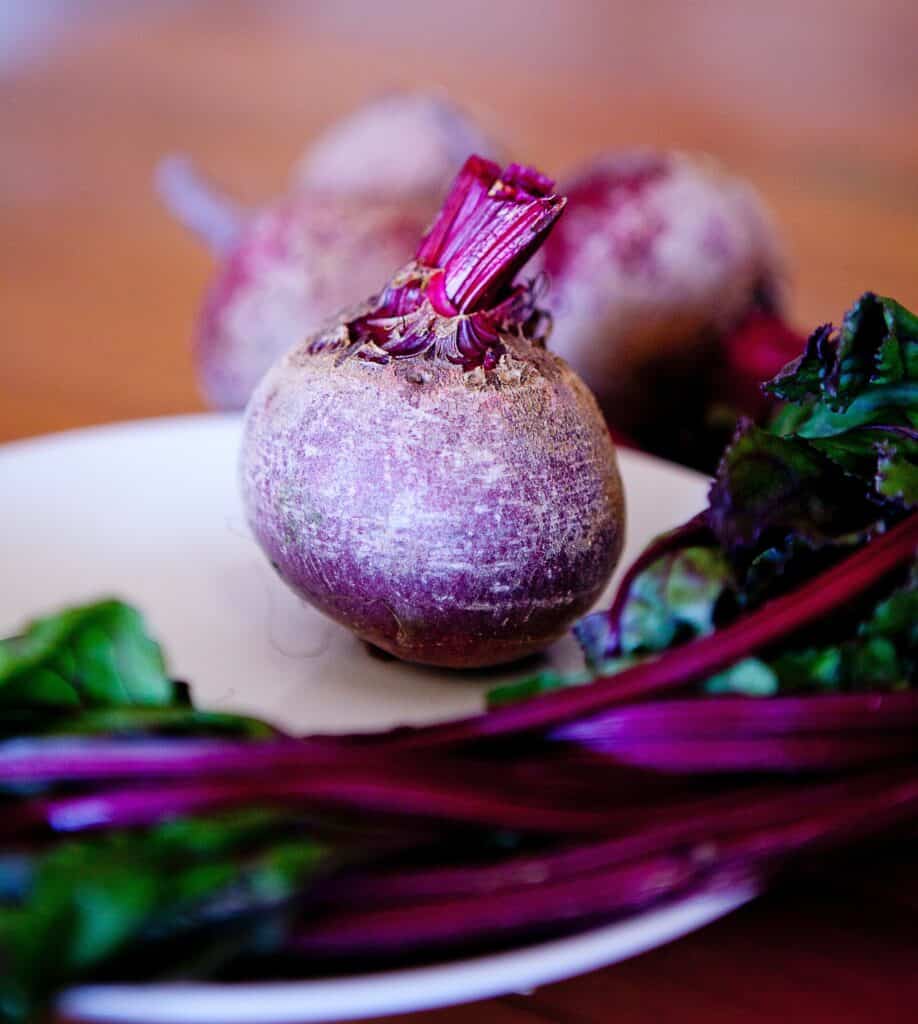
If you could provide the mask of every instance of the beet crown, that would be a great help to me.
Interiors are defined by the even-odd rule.
[[[324,333],[312,343],[311,352],[339,346],[354,351],[361,358],[384,363],[393,358],[429,354],[470,369],[493,369],[504,350],[501,335],[520,332],[531,341],[544,344],[549,318],[535,306],[538,289],[536,282],[514,283],[517,274],[542,243],[566,205],[564,197],[551,193],[554,182],[533,169],[512,163],[502,172],[497,164],[473,154],[460,170],[435,220],[418,247],[414,261],[400,271],[373,301],[331,335]]]

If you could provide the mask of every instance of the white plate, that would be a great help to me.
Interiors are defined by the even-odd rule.
[[[441,720],[479,710],[484,690],[513,672],[482,679],[371,658],[359,641],[291,596],[268,567],[247,531],[237,495],[235,466],[239,431],[238,417],[206,415],[128,423],[14,443],[0,448],[0,531],[4,585],[0,590],[0,635],[10,634],[32,616],[69,603],[115,594],[137,604],[166,645],[174,675],[191,681],[197,703],[259,715],[294,731],[343,731]],[[747,890],[699,897],[572,937],[486,957],[330,980],[230,985],[199,984],[89,987],[66,993],[60,1006],[69,1015],[98,1019],[145,1022],[247,1022],[328,1021],[428,1008],[526,989],[617,961],[675,938],[728,912],[752,896]],[[706,481],[697,474],[639,454],[623,452],[620,460],[628,498],[629,535],[623,564],[627,564],[653,535],[689,517],[704,504]],[[573,668],[580,663],[576,645],[570,639],[555,645],[546,658],[554,665]]]

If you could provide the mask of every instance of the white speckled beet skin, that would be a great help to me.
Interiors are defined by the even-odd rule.
[[[622,549],[624,524],[623,495],[613,446],[593,396],[563,361],[521,338],[506,337],[506,350],[495,371],[468,373],[444,360],[417,356],[381,364],[327,350],[311,354],[308,343],[299,344],[265,376],[251,400],[246,417],[241,466],[244,499],[252,529],[281,576],[310,603],[376,645],[406,660],[451,667],[481,666],[510,661],[544,648],[593,604],[610,577]]]
[[[698,379],[714,339],[737,325],[763,291],[774,305],[782,292],[784,265],[776,234],[756,193],[747,183],[721,170],[713,161],[675,153],[636,151],[600,159],[565,190],[569,200],[567,211],[544,246],[544,264],[551,278],[550,305],[555,321],[550,345],[585,379],[615,424],[626,431],[637,431],[666,413],[671,400],[679,398],[679,383],[689,371]],[[674,395],[665,391],[661,383],[666,375],[676,384]]]
[[[296,342],[314,332],[329,316],[375,292],[411,255],[418,239],[435,211],[435,203],[386,202],[298,193],[255,215],[223,259],[200,315],[194,352],[200,385],[210,404],[219,409],[242,409],[265,371]]]

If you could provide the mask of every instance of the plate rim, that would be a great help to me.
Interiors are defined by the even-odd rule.
[[[58,1012],[70,1019],[128,1024],[314,1024],[360,1019],[460,1005],[509,994],[531,994],[536,988],[610,966],[673,941],[706,926],[749,903],[758,895],[758,888],[748,883],[683,898],[610,924],[517,949],[437,964],[361,974],[303,980],[228,983],[184,982],[79,986],[64,991],[55,1003]],[[142,996],[142,1008],[135,1006]]]

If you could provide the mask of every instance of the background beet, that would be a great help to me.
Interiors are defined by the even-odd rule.
[[[551,284],[550,305],[555,323],[550,346],[570,363],[595,393],[610,423],[644,447],[681,460],[698,452],[697,436],[715,401],[748,397],[733,374],[724,374],[724,365],[734,361],[725,348],[727,339],[754,310],[777,313],[782,303],[784,265],[777,236],[757,195],[747,183],[725,172],[712,161],[676,153],[647,150],[610,154],[587,167],[568,187],[569,209],[544,248],[544,262]],[[792,346],[775,365],[756,366],[753,389],[799,351],[801,339],[794,337]],[[740,405],[738,411],[755,412]]]
[[[451,180],[471,152],[495,157],[499,149],[467,114],[438,93],[396,91],[372,100],[333,124],[310,144],[294,171],[293,187],[353,196],[360,195],[416,200],[426,195],[434,204],[442,198]]]

